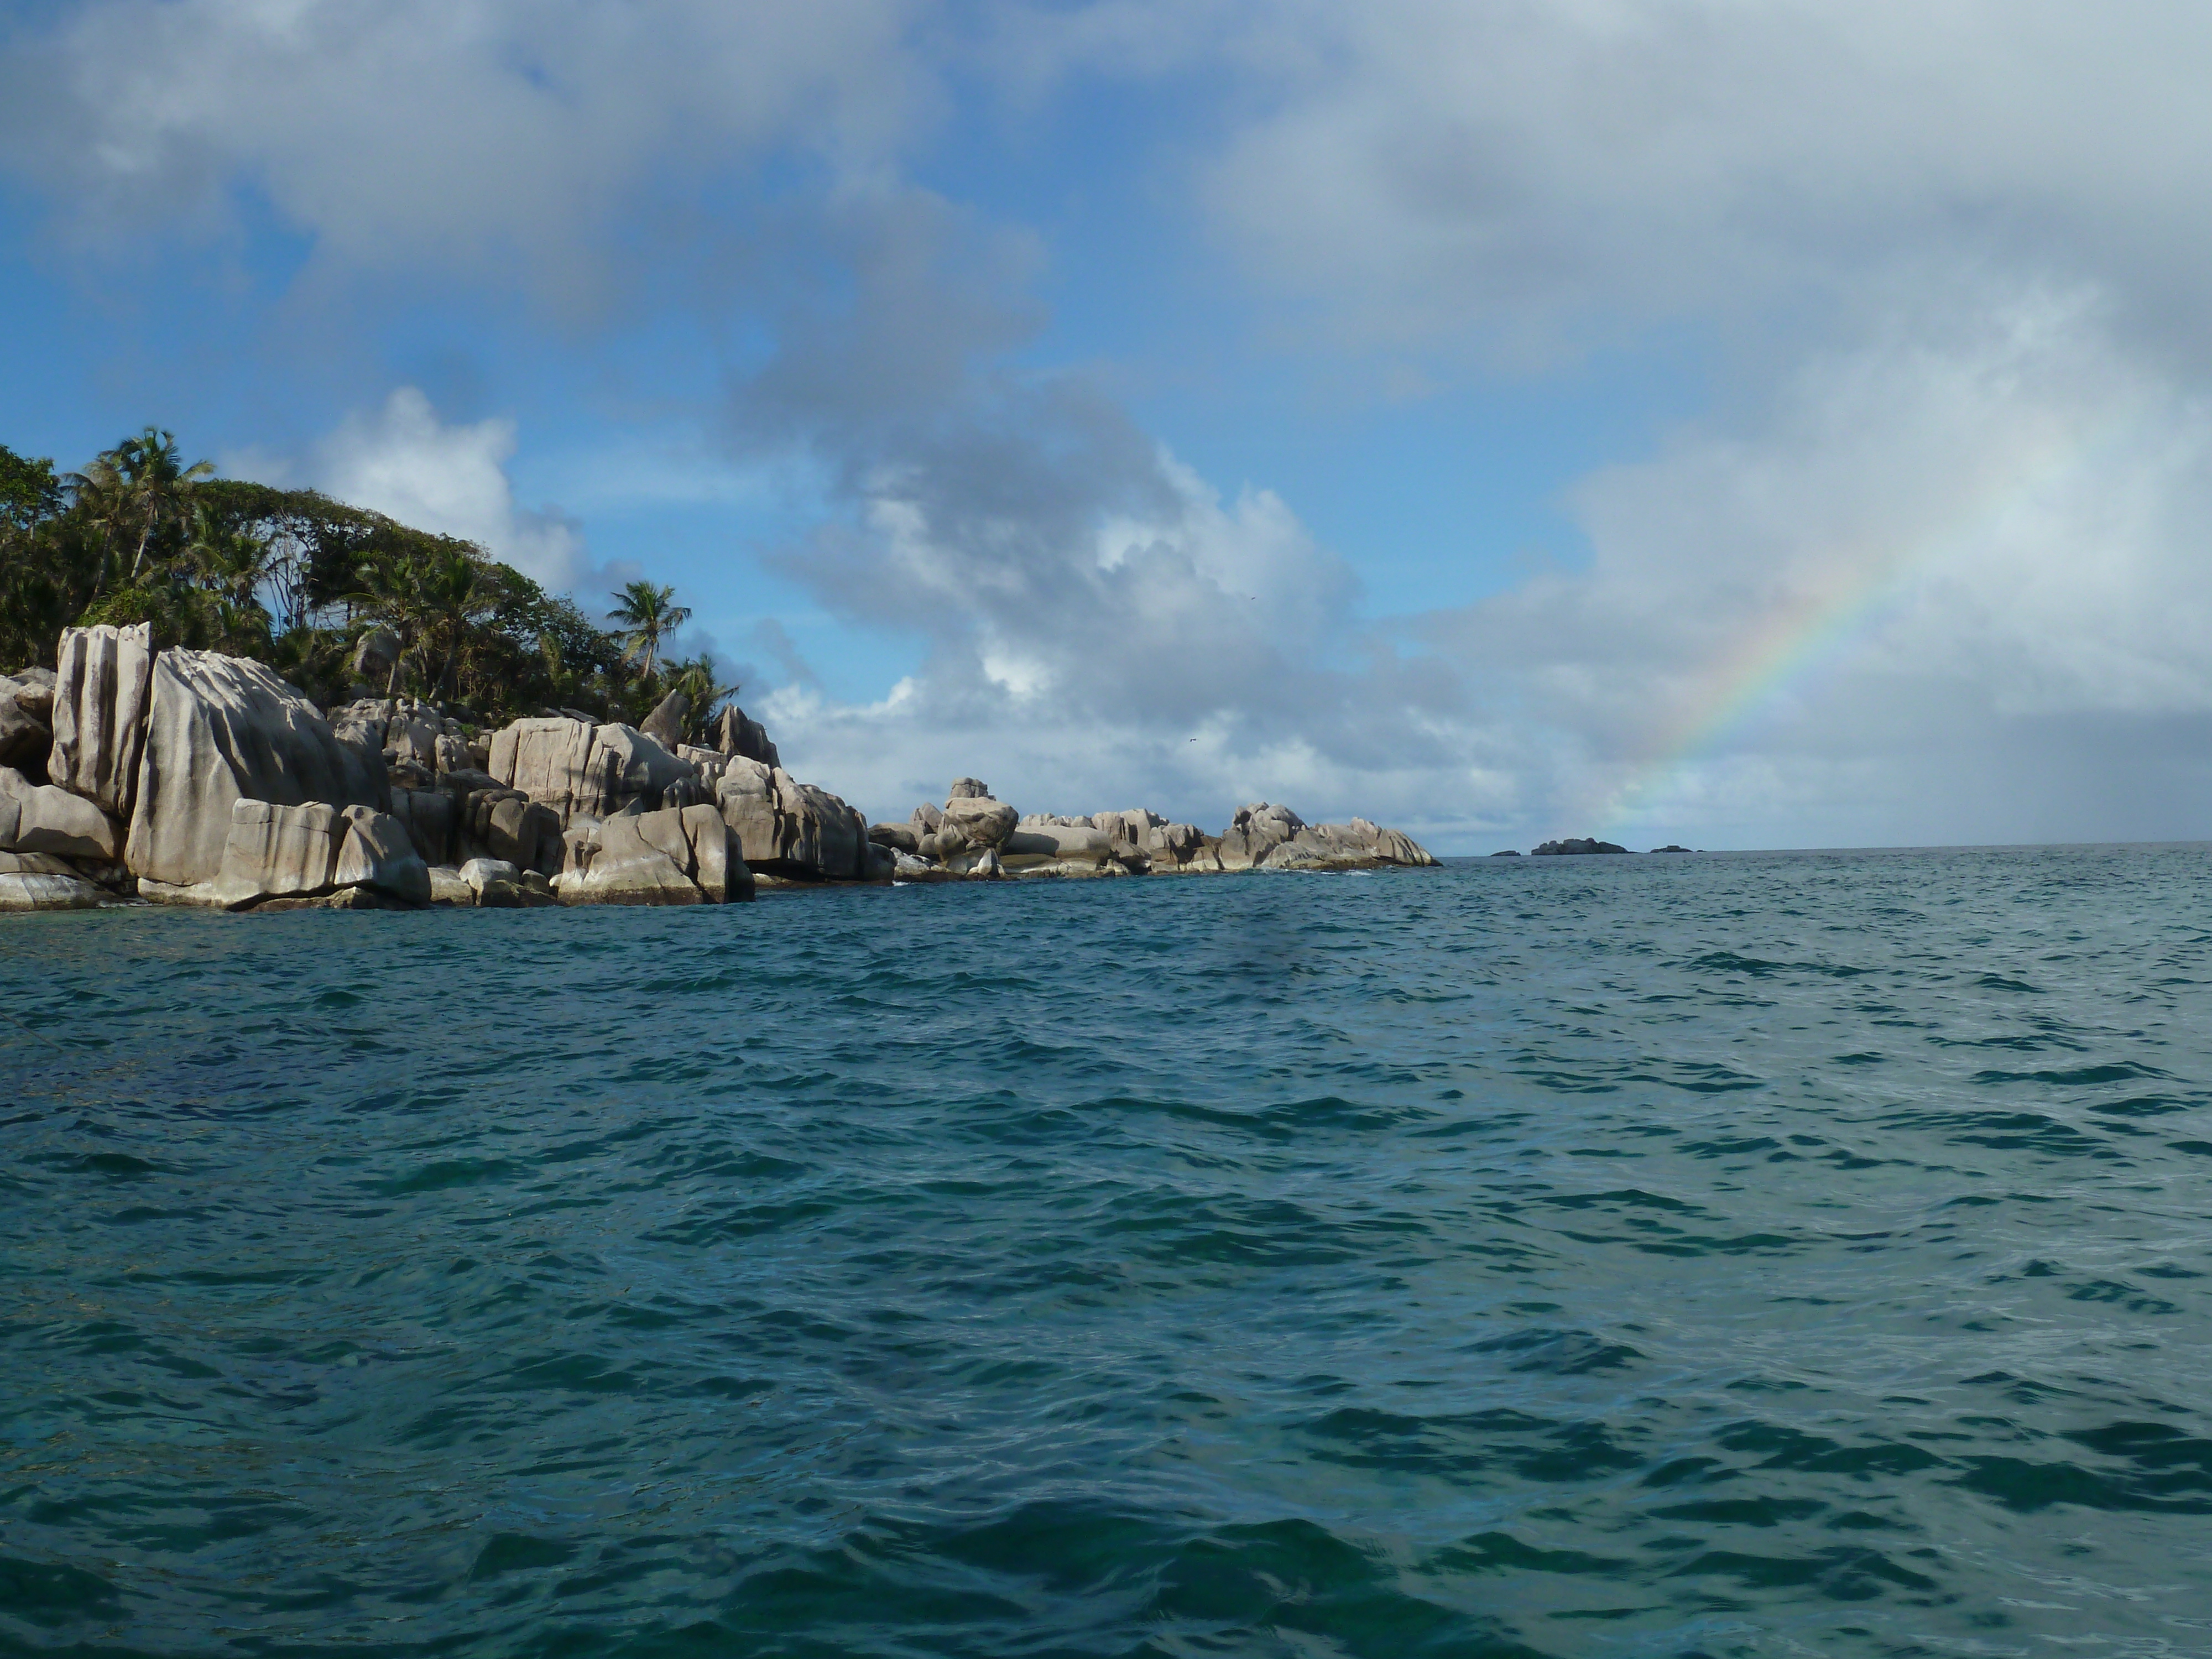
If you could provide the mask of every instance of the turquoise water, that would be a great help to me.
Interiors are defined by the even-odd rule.
[[[1,926],[0,1652],[711,1656],[2167,1655],[2212,1653],[2212,854],[2196,848],[1480,861],[1438,872],[821,892],[716,910],[214,915],[143,911],[28,917]]]

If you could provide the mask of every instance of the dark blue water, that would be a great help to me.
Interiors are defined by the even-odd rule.
[[[27,917],[0,932],[0,1653],[824,1656],[2182,1655],[2212,1650],[2212,853],[2191,848],[1526,861],[1360,877],[1252,877],[783,895],[731,909],[224,917],[149,911]]]

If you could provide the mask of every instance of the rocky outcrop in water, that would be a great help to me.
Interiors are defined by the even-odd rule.
[[[1584,838],[1569,838],[1543,842],[1532,849],[1533,856],[1547,856],[1594,854],[1626,854],[1630,850],[1613,842]]]
[[[906,823],[870,825],[845,800],[784,770],[763,729],[732,708],[716,721],[711,747],[682,742],[690,708],[672,694],[637,727],[564,708],[487,731],[447,709],[408,697],[362,696],[325,713],[262,665],[213,653],[155,647],[144,627],[72,629],[62,638],[58,672],[0,675],[0,909],[64,908],[140,899],[234,909],[570,904],[695,905],[749,900],[758,885],[1416,867],[1435,861],[1407,836],[1364,820],[1310,825],[1289,808],[1264,802],[1241,808],[1221,837],[1139,807],[1072,817],[1019,812],[975,777],[955,780],[942,805],[924,803]],[[384,663],[382,644],[368,640],[356,668],[366,674]]]
[[[1261,802],[1240,808],[1227,831],[1218,838],[1142,807],[1109,811],[1081,817],[1036,814],[1018,817],[975,779],[956,780],[942,805],[924,802],[905,823],[871,825],[868,837],[895,859],[894,879],[933,880],[981,878],[1090,878],[1224,872],[1241,870],[1321,871],[1434,866],[1435,859],[1403,834],[1356,817],[1343,824],[1309,825],[1290,808]]]

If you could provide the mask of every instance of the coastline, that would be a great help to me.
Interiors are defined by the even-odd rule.
[[[147,903],[235,911],[740,903],[764,888],[1436,867],[1437,860],[1408,836],[1362,818],[1310,824],[1287,805],[1248,804],[1218,836],[1141,807],[1076,816],[1021,812],[969,776],[901,822],[870,823],[842,798],[788,773],[764,730],[732,706],[714,726],[713,748],[682,741],[689,705],[673,691],[638,726],[558,708],[493,727],[422,699],[362,696],[324,710],[260,662],[210,651],[155,647],[149,625],[73,628],[62,635],[56,668],[0,676],[0,912]]]

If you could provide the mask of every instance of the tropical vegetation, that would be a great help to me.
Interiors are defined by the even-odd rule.
[[[626,585],[603,628],[575,604],[465,540],[419,530],[316,492],[215,477],[207,462],[186,464],[172,432],[149,426],[70,474],[0,446],[0,666],[53,665],[59,634],[70,624],[150,623],[158,645],[214,649],[264,661],[321,704],[345,701],[363,684],[362,664],[377,664],[369,691],[422,696],[497,721],[553,708],[635,720],[673,689],[686,693],[694,735],[701,735],[737,687],[720,684],[710,658],[669,659],[669,641],[692,615],[670,588],[640,580]]]

